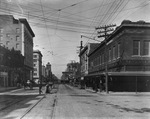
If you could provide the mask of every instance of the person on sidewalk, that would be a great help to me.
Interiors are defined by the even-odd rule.
[[[43,84],[39,83],[39,94],[43,93],[42,90],[42,85]]]
[[[100,92],[102,92],[102,87],[103,89],[102,84],[102,80],[100,80],[100,86],[99,84]]]
[[[47,93],[45,94],[50,93],[49,84],[48,82],[45,87],[45,93]]]

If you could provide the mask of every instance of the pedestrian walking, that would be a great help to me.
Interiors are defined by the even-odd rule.
[[[43,93],[42,90],[42,85],[43,84],[39,83],[39,94]]]
[[[100,92],[102,92],[102,80],[100,80],[99,89],[100,87]]]
[[[49,87],[49,83],[47,83],[45,87],[45,93],[50,93]]]
[[[50,93],[49,84],[48,82],[45,87],[45,96],[43,97],[46,97],[46,94]]]

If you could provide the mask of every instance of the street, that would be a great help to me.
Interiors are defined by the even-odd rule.
[[[38,89],[29,90],[25,90],[21,89],[10,92],[0,93],[0,115],[2,119],[57,119],[84,119],[115,118],[113,119],[120,118],[128,118],[132,119],[143,118],[147,119],[150,118],[150,94],[148,93],[141,93],[135,94],[135,92],[111,92],[108,94],[104,93],[106,92],[100,93],[101,92],[96,93],[90,89],[79,89],[79,88],[64,84],[60,84],[59,86],[55,86],[52,90],[50,94],[43,95],[45,94],[39,95],[38,93]]]
[[[79,119],[85,119],[83,118],[89,119],[108,118],[134,118],[146,118],[144,119],[150,118],[150,104],[149,99],[150,101],[150,95],[141,95],[131,94],[125,93],[127,94],[122,93],[110,94],[98,94],[94,92],[89,92],[85,90],[78,89],[73,87],[64,85],[59,85],[59,90],[57,94],[57,102],[54,113],[53,119]]]
[[[7,118],[11,119],[15,119],[20,116],[29,108],[43,96],[38,95],[38,90],[37,88],[32,90],[26,89],[27,90],[21,89],[15,90],[13,91],[0,93],[0,117],[3,118],[7,119]]]

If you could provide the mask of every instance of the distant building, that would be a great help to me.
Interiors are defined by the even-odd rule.
[[[42,66],[42,81],[45,82],[46,82],[46,68],[43,64]]]
[[[0,45],[5,47],[9,49],[12,49],[21,51],[21,54],[25,57],[24,62],[24,80],[32,79],[33,67],[33,37],[35,37],[35,36],[31,28],[26,19],[22,18],[20,19],[16,19],[11,15],[0,15]]]
[[[42,76],[45,77],[46,77],[46,68],[43,64],[42,66]]]
[[[33,80],[37,83],[39,83],[39,81],[42,81],[42,55],[40,51],[38,50],[34,50],[33,53],[33,69],[34,67],[33,76]]]
[[[101,42],[99,46],[92,52],[88,55],[89,59],[89,65],[88,84],[92,86],[96,81],[96,84],[99,84],[101,81],[104,87],[106,83],[105,77],[107,72],[108,76],[108,90],[113,91],[150,91],[150,38],[150,23],[144,22],[145,21],[132,22],[128,20],[124,20],[119,27],[117,27],[113,33],[108,37],[107,37],[105,41]]]
[[[52,77],[51,64],[48,62],[46,65],[46,70],[45,74],[46,76],[46,80],[47,82],[52,81]]]
[[[62,74],[61,81],[64,82],[69,82],[73,84],[73,83],[78,82],[79,82],[80,74],[80,64],[78,62],[72,61],[72,62],[67,64],[67,67],[65,72],[62,72]]]

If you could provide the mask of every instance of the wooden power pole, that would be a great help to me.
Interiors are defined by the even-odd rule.
[[[107,25],[103,26],[94,28],[97,30],[101,30],[96,33],[100,34],[98,36],[98,38],[104,37],[105,39],[104,38],[105,44],[105,82],[106,86],[105,84],[106,88],[106,93],[109,93],[108,88],[108,65],[107,60],[108,60],[107,56],[107,52],[106,45],[107,47],[106,43],[107,45],[107,40],[106,42],[107,37],[111,35],[111,33],[108,33],[114,30],[112,27],[115,27],[117,25]]]

